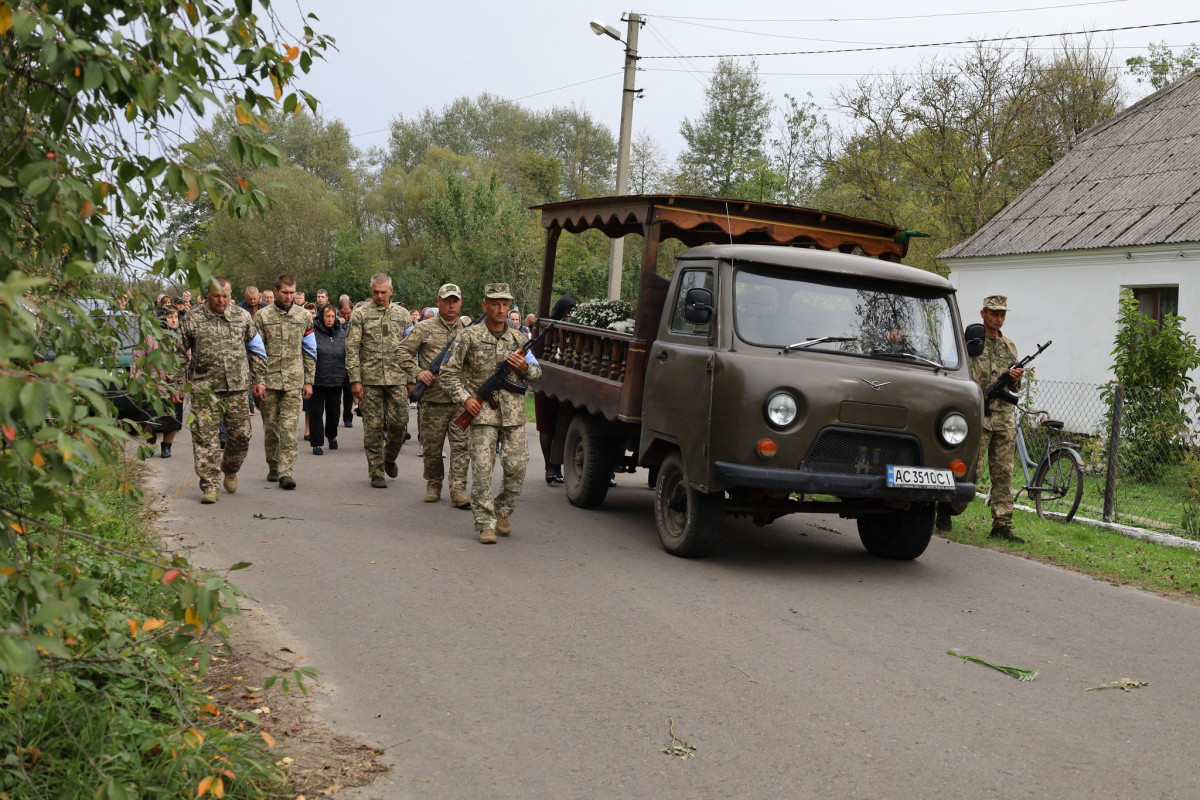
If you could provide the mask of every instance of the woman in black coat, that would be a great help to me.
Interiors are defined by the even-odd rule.
[[[338,319],[337,311],[332,305],[324,305],[318,318],[314,320],[314,332],[317,342],[316,370],[308,412],[311,443],[314,455],[322,455],[324,442],[328,437],[330,451],[337,449],[338,424],[341,414],[342,391],[348,377],[345,361],[346,357],[346,328]]]

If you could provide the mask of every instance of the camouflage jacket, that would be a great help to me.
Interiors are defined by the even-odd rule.
[[[411,316],[403,306],[394,303],[382,308],[372,303],[368,303],[354,310],[350,319],[346,342],[346,365],[350,382],[386,386],[402,385],[408,382],[406,373],[402,369],[396,356],[397,351],[404,337],[404,332],[411,324]]]
[[[178,349],[183,371],[174,377],[173,383],[181,392],[188,380],[198,387],[205,387],[217,392],[247,391],[253,383],[261,382],[266,370],[266,352],[249,313],[233,305],[228,306],[224,314],[215,314],[204,304],[191,309],[179,326]]]
[[[520,349],[527,339],[518,331],[506,327],[503,336],[497,338],[484,322],[459,334],[440,373],[440,379],[453,402],[461,405],[476,392],[510,354]],[[524,425],[526,421],[525,394],[499,389],[494,397],[499,406],[495,410],[486,402],[472,424],[500,426]],[[531,352],[525,357],[529,367],[528,372],[514,377],[527,383],[536,382],[541,376],[541,368]]]
[[[418,323],[400,344],[397,354],[401,369],[406,373],[406,383],[415,383],[419,372],[430,368],[433,361],[442,351],[450,341],[470,323],[469,318],[460,317],[449,327],[438,316]],[[453,401],[445,389],[440,371],[434,382],[422,395],[421,402],[449,403]]]
[[[1006,372],[1019,358],[1015,344],[1002,334],[998,337],[986,336],[983,354],[971,358],[971,372],[973,380],[985,391],[1002,373]],[[990,415],[983,415],[983,429],[988,430],[998,430],[1015,429],[1016,417],[1015,407],[999,399],[985,400]]]
[[[314,382],[316,357],[316,340],[310,313],[301,306],[294,305],[284,312],[275,302],[259,311],[253,318],[255,328],[261,336],[267,355],[267,367],[264,381],[266,388],[274,390],[297,389]]]

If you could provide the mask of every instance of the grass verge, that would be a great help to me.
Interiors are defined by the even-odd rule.
[[[106,798],[230,796],[260,799],[287,796],[286,780],[270,756],[253,715],[227,713],[200,692],[195,665],[189,657],[152,645],[111,658],[43,659],[36,671],[28,674],[0,674],[0,797],[93,797]],[[69,541],[58,551],[31,547],[28,564],[61,574],[63,580],[96,579],[96,589],[88,594],[89,631],[101,636],[134,620],[169,619],[170,594],[152,573],[153,567],[106,550]],[[85,476],[82,490],[100,513],[87,531],[113,548],[143,554],[160,546],[136,490],[141,464],[125,458],[114,464],[98,466]],[[0,585],[0,602],[8,601],[15,577]]]
[[[1184,597],[1200,602],[1200,553],[1190,549],[1169,547],[1126,537],[1111,531],[1079,523],[1065,523],[1042,519],[1032,513],[1015,510],[1013,531],[1027,541],[1024,545],[987,538],[991,528],[990,509],[977,498],[963,514],[954,518],[953,532],[939,534],[948,539],[969,544],[1013,551],[1035,560],[1075,570],[1117,585],[1129,585],[1164,594]]]

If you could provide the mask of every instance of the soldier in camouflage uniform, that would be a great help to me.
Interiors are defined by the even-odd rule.
[[[1012,480],[1014,468],[1016,433],[1016,408],[1000,399],[985,401],[977,475],[981,474],[985,462],[989,468],[991,485],[991,511],[993,522],[990,537],[1021,543],[1023,540],[1012,532],[1013,504]],[[984,391],[1004,372],[1008,372],[1015,381],[1021,380],[1024,370],[1014,365],[1019,358],[1015,344],[1000,332],[1006,318],[1007,305],[1005,296],[993,295],[985,298],[981,314],[986,334],[983,353],[971,358],[971,376]]]
[[[230,282],[223,278],[215,278],[205,302],[186,315],[179,329],[179,352],[182,369],[172,380],[176,387],[175,402],[181,402],[184,388],[190,382],[192,387],[191,406],[193,417],[191,426],[195,470],[199,480],[203,503],[215,503],[219,500],[218,481],[224,472],[224,487],[229,494],[237,491],[237,474],[247,454],[251,435],[250,414],[246,396],[252,384],[261,382],[266,366],[266,354],[249,313],[233,304],[230,299]],[[222,451],[219,439],[219,426],[223,421],[227,430],[227,443]]]
[[[264,380],[255,384],[254,393],[261,406],[269,481],[278,481],[281,488],[290,490],[296,487],[293,470],[297,455],[296,431],[303,400],[310,398],[315,372],[316,344],[311,315],[301,305],[293,304],[296,286],[294,278],[284,273],[275,280],[275,301],[254,316],[254,324],[263,341],[267,354],[267,367]]]
[[[525,429],[526,419],[524,390],[517,392],[499,389],[494,396],[495,407],[475,396],[479,388],[503,362],[523,381],[533,382],[541,378],[541,369],[534,355],[519,352],[527,337],[507,325],[507,315],[512,297],[507,283],[486,285],[483,304],[484,324],[471,327],[458,335],[441,372],[441,380],[453,401],[475,416],[468,429],[469,448],[472,476],[471,505],[481,544],[496,543],[496,533],[505,536],[512,532],[510,519],[523,485],[529,458]],[[490,486],[498,442],[500,446],[503,475],[501,491],[493,500]]]
[[[359,401],[364,428],[364,443],[371,486],[377,488],[388,488],[384,473],[393,478],[399,474],[396,461],[404,441],[408,419],[407,378],[396,357],[405,330],[411,323],[409,312],[401,305],[391,303],[392,283],[390,276],[379,272],[371,278],[370,289],[372,301],[355,309],[350,318],[346,342],[346,363],[352,396]]]
[[[418,438],[423,449],[424,479],[428,482],[424,502],[438,502],[444,477],[443,444],[448,436],[450,443],[450,503],[457,508],[471,507],[466,485],[469,460],[467,432],[452,422],[461,410],[461,405],[451,399],[442,382],[430,371],[434,361],[453,338],[469,324],[470,320],[461,316],[462,295],[456,284],[444,284],[438,291],[437,299],[438,315],[417,324],[401,343],[398,354],[402,368],[408,376],[409,388],[418,380],[427,387],[418,403]]]

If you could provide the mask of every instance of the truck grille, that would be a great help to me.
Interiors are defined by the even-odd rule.
[[[813,472],[849,474],[885,474],[887,465],[920,466],[922,462],[919,442],[911,437],[831,428],[820,432],[800,468]]]

